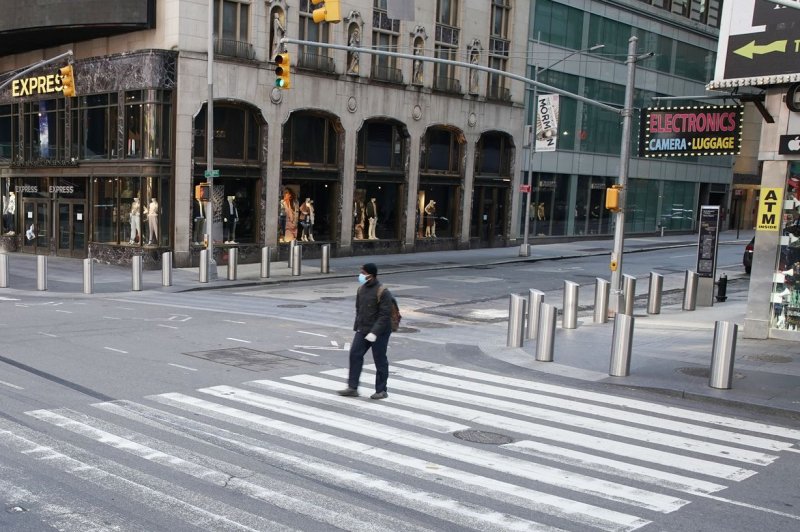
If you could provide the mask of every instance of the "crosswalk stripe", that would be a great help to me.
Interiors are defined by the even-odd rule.
[[[491,398],[469,393],[447,390],[447,399],[495,409],[535,419],[567,425],[572,428],[577,428],[604,433],[686,451],[758,465],[767,465],[775,460],[777,456],[729,446],[626,425],[606,420],[571,414],[556,410],[543,409],[532,405]],[[434,376],[427,380],[435,384],[464,388],[469,384],[471,392],[507,397],[511,394],[517,399],[525,399],[525,392],[512,391],[507,389],[452,379],[441,381]],[[392,387],[429,395],[437,393],[441,393],[441,389],[400,379],[393,379]],[[496,420],[486,424],[516,422],[506,417],[472,411],[469,415],[479,414],[485,420]],[[418,372],[399,372],[398,376],[425,379],[425,374]],[[340,377],[345,370],[330,370],[323,373]],[[404,398],[407,403],[413,402],[413,398]],[[617,417],[624,417],[624,412],[618,412]],[[426,405],[431,401],[419,400]],[[528,422],[518,422],[522,427]]]
[[[463,528],[474,528],[485,532],[517,531],[558,532],[560,529],[462,502],[440,494],[421,490],[337,464],[317,459],[305,453],[288,454],[291,451],[277,451],[273,443],[268,449],[260,440],[130,401],[116,401],[92,405],[104,411],[178,435],[267,461],[272,465],[313,478],[322,483],[335,485],[395,505],[400,505],[413,511],[425,513],[442,520],[449,521]],[[387,464],[381,461],[380,466],[386,468]]]
[[[424,460],[386,450],[374,445],[360,442],[277,420],[264,416],[178,393],[169,393],[152,396],[153,400],[195,414],[199,412],[225,422],[239,424],[255,430],[277,431],[287,438],[302,437],[314,442],[318,448],[329,450],[336,453],[347,452],[351,456],[368,456],[422,473],[428,478],[449,478],[487,493],[492,492],[503,496],[503,500],[515,502],[533,512],[540,512],[566,519],[579,524],[616,532],[637,530],[650,522],[646,519],[593,505],[560,497],[521,486],[483,476],[477,475]]]
[[[545,425],[472,410],[449,404],[442,404],[392,393],[392,401],[414,404],[416,408],[421,408],[453,417],[468,419],[492,426],[501,426],[509,430],[564,444],[573,445],[650,463],[685,470],[729,480],[739,481],[754,475],[756,471],[726,464],[632,444],[592,435]],[[393,379],[390,385],[400,388],[399,379]]]
[[[690,493],[711,493],[727,488],[724,485],[653,469],[572,450],[568,448],[524,440],[502,446],[520,452],[532,454],[563,463],[578,466],[664,487]],[[437,412],[441,414],[457,417],[460,410],[465,412],[464,417],[483,424],[482,416],[473,410],[461,409],[452,405],[438,405],[430,401],[420,402],[408,397],[393,392],[391,396],[392,404],[403,405]],[[330,389],[333,381],[309,375],[297,375],[283,378],[309,386]],[[513,429],[512,425],[516,420],[504,417],[502,422],[497,422],[494,426]],[[247,383],[270,388],[271,382],[258,380]],[[530,435],[539,436],[539,430],[530,431]],[[399,383],[393,379],[393,389]]]
[[[92,455],[67,443],[57,441],[47,436],[0,419],[0,444],[83,480],[129,497],[197,527],[202,530],[236,530],[257,532],[272,531],[290,531],[294,529],[273,522],[218,502],[170,483],[139,472],[131,468]]]
[[[559,395],[616,405],[628,409],[638,410],[705,423],[727,427],[738,431],[742,430],[771,435],[792,440],[800,440],[800,430],[750,421],[659,404],[601,393],[586,391],[571,387],[547,384],[510,377],[502,376],[413,359],[393,361],[394,364],[488,382]]]
[[[27,412],[28,415],[96,441],[174,470],[232,490],[238,493],[314,519],[336,527],[343,527],[351,531],[374,532],[374,523],[380,520],[389,528],[401,527],[411,531],[422,531],[427,529],[361,508],[300,488],[290,487],[281,492],[277,486],[273,489],[257,483],[258,477],[254,472],[204,456],[193,455],[154,440],[145,444],[135,441],[129,437],[122,437],[108,431],[121,429],[108,423],[64,409],[53,411],[42,410]],[[156,446],[163,448],[170,447],[169,453],[158,450]],[[95,427],[104,425],[105,429]]]
[[[379,439],[448,458],[563,488],[668,514],[689,502],[682,499],[660,494],[559,469],[505,456],[460,444],[440,440],[379,423],[356,418],[228,386],[216,386],[197,390],[202,393],[314,422],[368,437]]]

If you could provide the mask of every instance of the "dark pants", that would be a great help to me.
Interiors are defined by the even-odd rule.
[[[375,388],[376,392],[381,392],[386,391],[389,367],[388,359],[386,352],[391,331],[377,337],[375,342],[371,343],[366,340],[364,334],[356,331],[351,345],[349,357],[350,363],[348,386],[354,389],[358,388],[361,373],[365,354],[371,347],[373,358],[376,368],[376,375]]]

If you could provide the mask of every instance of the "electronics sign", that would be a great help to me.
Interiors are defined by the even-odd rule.
[[[737,155],[740,151],[743,125],[742,120],[743,106],[706,106],[663,108],[646,108],[642,110],[640,124],[639,153],[640,157],[671,157]]]

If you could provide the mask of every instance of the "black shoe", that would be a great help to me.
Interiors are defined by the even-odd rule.
[[[342,390],[339,390],[337,393],[342,396],[349,397],[355,397],[359,396],[357,389],[348,387]]]
[[[376,400],[384,399],[388,397],[388,393],[385,391],[380,391],[382,392],[377,392],[371,395],[370,397],[371,399]]]

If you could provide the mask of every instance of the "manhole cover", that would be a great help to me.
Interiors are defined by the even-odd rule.
[[[492,432],[469,429],[467,430],[457,431],[453,433],[454,436],[462,440],[476,443],[500,445],[505,444],[512,443],[513,439],[505,435]]]
[[[706,378],[710,378],[710,369],[706,368],[698,367],[685,367],[679,368],[676,371],[685,375],[693,377]],[[744,378],[743,374],[734,372],[733,378],[738,379]]]
[[[793,358],[785,355],[763,354],[765,355],[755,355],[744,357],[750,360],[754,360],[766,362],[777,363],[789,363],[793,362]]]
[[[272,370],[278,367],[295,367],[301,365],[307,364],[307,362],[274,353],[260,351],[248,348],[241,347],[207,351],[184,353],[185,355],[235,367],[253,371],[263,371]]]
[[[276,306],[279,308],[304,308],[308,305],[300,304],[280,304]]]

